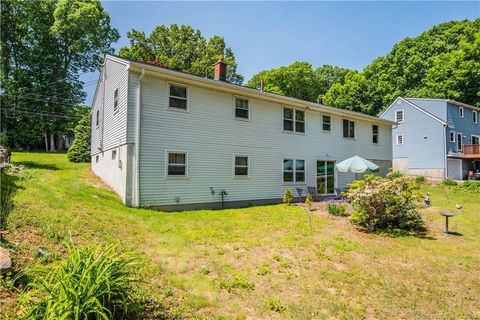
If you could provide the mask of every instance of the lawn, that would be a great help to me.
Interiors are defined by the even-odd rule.
[[[125,207],[117,196],[91,173],[87,164],[71,164],[63,154],[13,153],[13,161],[26,167],[26,172],[15,183],[17,188],[12,195],[14,206],[9,215],[9,230],[5,235],[5,244],[14,250],[14,260],[18,269],[36,263],[38,247],[47,247],[47,257],[41,258],[44,264],[66,255],[65,242],[71,241],[77,244],[118,242],[123,248],[137,251],[143,266],[139,270],[143,280],[142,286],[154,303],[160,305],[164,316],[182,318],[244,319],[395,318],[423,319],[430,318],[480,318],[478,303],[480,297],[480,196],[470,193],[446,190],[442,185],[426,185],[424,192],[431,192],[432,207],[422,211],[429,228],[429,237],[392,237],[361,232],[351,225],[346,218],[329,216],[320,210],[314,212],[310,224],[307,212],[302,207],[279,205],[223,210],[205,210],[169,213]],[[450,229],[459,234],[451,237],[443,236],[444,218],[437,213],[443,209],[454,209],[457,202],[463,206],[460,214],[451,220]],[[7,314],[12,314],[17,296],[3,290],[1,294]]]

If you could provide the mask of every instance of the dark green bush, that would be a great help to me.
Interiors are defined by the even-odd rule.
[[[72,162],[90,162],[91,156],[90,149],[91,131],[90,114],[83,117],[76,126],[74,131],[75,135],[73,142],[71,146],[68,150],[67,155],[68,159]]]
[[[465,181],[461,186],[460,184],[461,189],[474,193],[476,193],[480,194],[480,182],[470,181]]]
[[[457,186],[458,184],[455,180],[449,179],[443,179],[442,184],[446,186]]]
[[[353,223],[365,228],[369,231],[385,230],[386,231],[411,231],[418,232],[425,231],[425,224],[420,214],[416,208],[416,201],[420,199],[420,194],[418,185],[414,183],[414,179],[404,176],[383,178],[373,175],[367,175],[364,180],[358,180],[351,184],[347,196],[351,202],[354,210],[349,220]]]
[[[346,207],[342,204],[338,204],[331,202],[332,203],[327,203],[325,207],[326,211],[331,215],[336,216],[344,216],[346,211]]]
[[[33,279],[27,288],[32,289],[25,293],[24,319],[102,319],[127,318],[135,313],[136,307],[134,295],[136,291],[135,269],[136,265],[132,256],[120,253],[117,247],[113,246],[103,247],[86,247],[72,249],[68,257],[55,266],[39,266],[27,271],[27,275]]]
[[[426,182],[426,178],[423,176],[419,176],[415,177],[415,183],[420,185],[425,183]]]

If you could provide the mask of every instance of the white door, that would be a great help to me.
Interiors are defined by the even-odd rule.
[[[447,159],[447,176],[449,179],[460,180],[462,179],[462,160],[460,159]]]

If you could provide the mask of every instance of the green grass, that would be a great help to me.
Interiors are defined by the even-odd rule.
[[[331,318],[479,318],[478,303],[480,298],[480,197],[472,193],[449,191],[442,185],[427,185],[424,190],[431,193],[432,207],[423,211],[429,230],[428,238],[406,237],[391,237],[359,232],[342,217],[332,217],[324,212],[314,211],[311,228],[307,212],[302,207],[279,205],[213,211],[208,210],[168,213],[125,207],[116,195],[102,184],[89,170],[89,165],[69,163],[64,155],[36,153],[14,153],[13,160],[28,167],[24,177],[15,181],[18,187],[13,195],[14,206],[9,218],[8,245],[15,249],[14,258],[19,268],[33,264],[38,247],[46,247],[51,260],[66,255],[64,241],[72,241],[76,244],[115,243],[136,251],[142,259],[142,287],[151,298],[162,303],[170,316],[222,319],[269,318],[312,319]],[[452,219],[449,227],[460,235],[447,238],[442,234],[445,219],[437,213],[445,209],[455,210],[455,203],[463,204],[462,212]],[[12,310],[17,297],[14,293],[6,304]]]

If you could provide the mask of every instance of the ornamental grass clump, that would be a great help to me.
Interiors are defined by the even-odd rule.
[[[79,248],[73,248],[67,258],[54,266],[37,266],[26,273],[32,279],[23,298],[24,313],[22,318],[29,319],[103,319],[126,318],[134,317],[139,308],[135,298],[137,291],[137,281],[135,271],[137,265],[131,255],[119,252],[119,248],[115,246],[101,247],[86,246]]]
[[[416,203],[420,198],[419,186],[415,183],[414,179],[401,175],[390,175],[386,178],[373,175],[367,175],[364,180],[358,180],[351,184],[347,196],[351,203],[354,211],[349,219],[352,223],[364,228],[370,232],[383,230],[388,231],[402,231],[425,232],[425,224],[421,216],[416,207]]]

